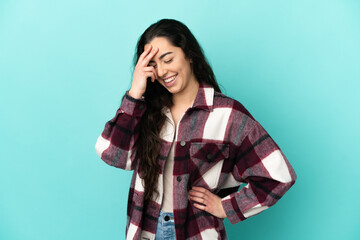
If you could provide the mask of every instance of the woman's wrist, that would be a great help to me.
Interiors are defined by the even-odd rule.
[[[141,99],[143,94],[143,93],[136,91],[135,91],[132,89],[131,88],[128,92],[128,94],[132,97],[136,99]]]

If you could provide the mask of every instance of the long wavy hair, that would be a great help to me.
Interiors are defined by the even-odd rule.
[[[172,94],[157,81],[151,84],[151,79],[148,77],[146,90],[143,96],[145,97],[147,108],[141,120],[139,137],[136,143],[136,156],[140,161],[140,170],[145,191],[144,196],[145,205],[149,201],[154,193],[158,198],[157,184],[160,171],[157,159],[161,148],[161,140],[159,134],[162,127],[165,121],[166,117],[162,112],[162,108],[166,106],[170,108],[173,104],[172,99]],[[148,27],[140,37],[136,46],[136,51],[134,56],[133,65],[135,67],[141,54],[143,53],[145,45],[150,42],[156,37],[165,37],[173,46],[180,47],[184,53],[186,59],[192,59],[191,68],[196,78],[199,83],[205,83],[212,86],[217,92],[221,92],[212,69],[205,57],[202,49],[198,42],[186,25],[179,21],[172,19],[161,19]]]

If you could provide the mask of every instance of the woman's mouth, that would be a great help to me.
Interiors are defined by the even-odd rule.
[[[163,80],[165,84],[167,88],[168,87],[172,86],[175,82],[176,78],[178,74],[175,75],[169,78],[163,79]]]
[[[175,75],[169,78],[165,79],[164,78],[165,83],[168,83],[175,79],[175,77],[178,75]]]

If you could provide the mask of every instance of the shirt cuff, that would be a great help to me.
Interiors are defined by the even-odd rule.
[[[232,195],[229,195],[227,196],[221,200],[222,205],[229,220],[231,224],[233,224],[237,223],[246,219],[240,210],[236,201],[236,198],[231,196]]]
[[[132,97],[128,94],[128,92],[127,90],[123,98],[120,106],[120,110],[125,113],[132,116],[142,116],[146,109],[146,102],[144,97],[142,95],[141,99],[137,99]]]

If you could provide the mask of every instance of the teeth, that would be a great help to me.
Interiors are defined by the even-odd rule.
[[[172,77],[167,79],[164,79],[165,82],[168,83],[175,79],[177,75],[176,75]]]

